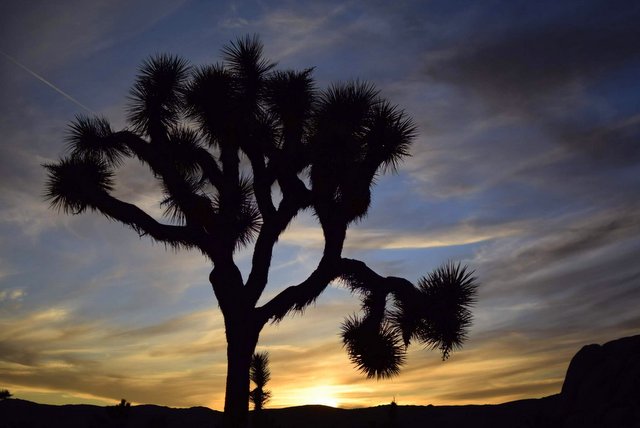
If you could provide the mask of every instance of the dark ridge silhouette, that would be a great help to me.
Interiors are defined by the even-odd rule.
[[[277,71],[274,64],[263,56],[263,46],[257,37],[247,36],[222,48],[223,63],[195,67],[176,55],[158,55],[145,60],[129,95],[128,128],[114,131],[106,118],[79,116],[69,126],[66,156],[56,163],[44,165],[48,173],[45,195],[53,208],[71,215],[95,211],[171,248],[198,250],[213,266],[209,279],[224,317],[228,362],[225,401],[225,427],[245,427],[248,420],[250,362],[265,323],[281,321],[289,313],[302,311],[318,298],[331,281],[340,281],[362,299],[362,315],[349,318],[343,326],[342,336],[349,358],[367,377],[384,378],[397,375],[405,359],[407,345],[414,341],[441,352],[444,359],[463,343],[471,318],[469,307],[475,300],[476,282],[467,268],[450,262],[413,284],[406,279],[380,276],[361,261],[341,257],[347,228],[367,215],[376,178],[395,169],[408,154],[417,128],[403,110],[383,98],[372,84],[357,81],[335,84],[320,92],[315,86],[311,69]],[[257,303],[266,288],[274,246],[295,217],[306,209],[313,212],[324,235],[324,251],[314,271],[302,283],[292,285],[261,306]],[[113,192],[116,170],[126,158],[135,158],[150,169],[149,180],[158,180],[165,194],[159,205],[165,209],[165,222],[158,221],[136,206],[115,197]],[[252,243],[253,249],[252,268],[245,282],[234,260],[235,251]],[[241,155],[248,159],[249,170],[242,170]],[[281,199],[271,193],[277,184]]]
[[[0,400],[3,400],[11,398],[13,396],[10,392],[9,390],[5,389],[1,390],[0,391]]]

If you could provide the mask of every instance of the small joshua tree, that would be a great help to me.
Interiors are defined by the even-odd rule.
[[[257,386],[250,393],[249,397],[254,406],[254,409],[257,413],[261,411],[266,403],[271,397],[271,392],[264,389],[270,378],[270,371],[268,367],[269,361],[268,352],[258,352],[253,354],[250,367],[250,380]]]
[[[3,400],[8,399],[13,396],[12,395],[7,389],[2,389],[4,390],[0,390],[0,400]]]

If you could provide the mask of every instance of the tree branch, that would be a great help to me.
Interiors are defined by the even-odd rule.
[[[348,284],[351,290],[373,295],[377,303],[382,303],[384,306],[377,305],[376,310],[379,312],[384,310],[385,297],[389,294],[393,294],[397,296],[411,296],[417,291],[412,283],[406,279],[395,277],[382,277],[370,268],[362,261],[344,258],[335,263],[329,263],[323,258],[318,267],[306,280],[297,285],[288,287],[263,306],[258,308],[259,319],[265,323],[272,319],[279,322],[291,311],[303,309],[320,295],[329,282],[338,277],[342,277]]]
[[[217,162],[210,152],[203,148],[200,148],[197,153],[198,158],[197,161],[202,171],[203,176],[207,178],[211,185],[218,189],[222,186],[222,172]]]
[[[415,289],[414,285],[409,281],[403,278],[395,277],[383,277],[367,266],[364,262],[354,259],[342,258],[340,266],[340,276],[348,283],[350,288],[354,291],[367,292],[381,292],[387,294],[392,293],[398,295],[405,295]]]
[[[269,166],[260,173],[267,181],[261,183],[260,185],[269,187],[269,206],[272,207],[270,191],[270,187],[273,182],[272,177],[276,177],[283,193],[283,198],[277,210],[273,212],[269,211],[270,215],[263,215],[263,224],[255,244],[252,262],[252,269],[246,284],[254,305],[259,299],[267,284],[273,249],[280,236],[299,212],[310,206],[312,201],[311,194],[290,164],[284,164],[281,157],[274,153],[270,159]],[[260,176],[256,175],[253,180],[259,180]],[[263,162],[260,168],[264,168]],[[256,195],[259,205],[260,201]]]
[[[252,268],[246,284],[251,300],[255,306],[268,282],[268,276],[274,247],[280,236],[299,212],[306,207],[304,202],[292,198],[286,197],[282,201],[278,210],[273,216],[265,220],[263,224],[255,244],[252,262]]]
[[[273,203],[271,188],[275,179],[265,165],[263,160],[256,160],[253,156],[249,156],[252,165],[253,173],[253,189],[257,204],[262,216],[265,221],[269,220],[275,215],[276,209]]]
[[[323,255],[317,267],[307,279],[298,285],[288,287],[263,306],[257,309],[258,317],[265,324],[269,319],[280,320],[289,312],[293,310],[302,310],[307,306],[315,301],[324,290],[331,280],[340,275],[341,263],[340,257],[346,235],[346,225],[336,225],[330,228],[323,226],[325,241]]]
[[[190,248],[197,247],[206,255],[212,259],[212,253],[201,241],[197,232],[186,226],[182,226],[168,225],[160,223],[138,207],[132,204],[124,202],[104,192],[93,194],[90,198],[91,205],[105,215],[131,227],[139,233],[150,236],[157,241],[164,242],[172,246]]]
[[[150,168],[162,181],[184,215],[187,223],[201,229],[208,236],[214,235],[215,226],[213,220],[216,215],[209,199],[202,195],[194,194],[189,185],[172,164],[172,159],[169,146],[153,146],[133,132],[127,131],[121,131],[113,134],[112,138],[120,138],[139,159],[147,164]],[[222,175],[216,161],[206,150],[202,149],[198,154],[198,162],[204,173],[212,183],[216,183],[221,187]]]
[[[288,287],[264,305],[256,309],[257,318],[263,325],[270,320],[279,321],[283,319],[290,311],[303,309],[317,299],[332,279],[336,278],[335,268],[324,261],[324,257],[314,272],[304,281],[297,285]]]

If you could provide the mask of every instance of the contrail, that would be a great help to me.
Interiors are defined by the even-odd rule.
[[[54,90],[72,102],[89,112],[95,115],[98,114],[88,107],[83,104],[79,101],[56,86],[44,78],[27,67],[11,56],[0,50],[0,54],[1,54],[13,63],[27,72],[34,77]]]

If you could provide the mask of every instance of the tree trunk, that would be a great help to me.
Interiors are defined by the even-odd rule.
[[[227,372],[223,426],[225,428],[246,428],[248,423],[248,416],[250,381],[249,374],[251,358],[257,345],[258,333],[252,331],[251,326],[244,323],[241,325],[237,325],[227,329]]]

